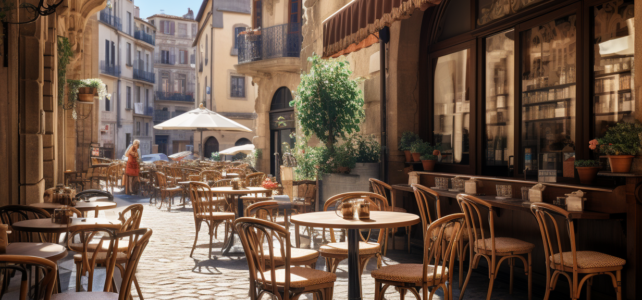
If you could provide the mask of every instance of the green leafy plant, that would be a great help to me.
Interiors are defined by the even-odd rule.
[[[102,80],[93,78],[95,79],[89,79],[77,80],[69,79],[67,80],[68,94],[68,104],[75,107],[79,90],[79,88],[84,87],[96,88],[98,93],[98,97],[102,99],[103,98],[108,96],[106,91],[106,87]]]
[[[600,163],[599,160],[575,160],[574,164],[576,168],[577,167],[600,167]]]
[[[338,167],[345,167],[351,169],[355,167],[357,161],[352,146],[352,144],[348,142],[338,146],[335,146],[333,150],[330,151],[330,156],[333,160],[334,168],[335,172]]]
[[[438,157],[434,155],[430,154],[425,154],[421,155],[420,159],[423,160],[437,160]]]
[[[413,142],[410,148],[410,151],[414,153],[418,153],[423,154],[427,153],[431,148],[430,143],[422,141],[423,140],[418,140],[414,142]]]
[[[614,126],[610,127],[603,138],[597,139],[600,152],[609,155],[635,155],[642,151],[642,146],[640,138],[640,134],[642,133],[642,124],[638,123],[639,122],[633,123],[619,122]]]
[[[419,136],[413,132],[407,131],[402,134],[398,147],[398,151],[410,151],[410,149],[412,145],[415,141],[420,140]]]
[[[211,160],[216,161],[221,161],[222,159],[221,155],[217,152],[213,152],[212,154],[211,152]]]
[[[58,103],[61,107],[63,104],[64,91],[66,80],[67,66],[70,62],[74,55],[71,45],[68,39],[62,36],[58,36],[57,44],[58,58],[58,96]]]
[[[355,135],[350,138],[348,142],[351,146],[352,150],[352,155],[355,157],[356,163],[380,163],[381,147],[380,143],[371,135],[366,137],[359,135]]]
[[[304,135],[309,137],[313,134],[326,145],[327,149],[332,149],[337,139],[341,138],[345,139],[352,134],[359,131],[359,125],[364,116],[364,101],[362,93],[358,86],[358,81],[350,78],[352,73],[346,61],[335,59],[323,59],[316,55],[308,58],[311,65],[310,73],[301,75],[301,81],[297,89],[295,100],[290,102],[290,106],[296,107],[297,117]]]
[[[297,167],[295,170],[295,180],[316,180],[317,175],[331,173],[334,165],[329,153],[329,152],[325,146],[312,147],[301,144],[298,148],[294,155],[297,160]]]

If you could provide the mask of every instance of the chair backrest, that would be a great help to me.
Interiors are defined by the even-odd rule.
[[[219,180],[224,179],[219,171],[209,170],[204,170],[206,171],[201,171],[200,176],[200,181],[204,182],[213,181],[215,182]]]
[[[42,209],[34,207],[22,205],[9,205],[0,207],[0,223],[9,225],[9,229],[12,233],[8,235],[8,242],[44,242],[48,241],[44,234],[32,233],[13,230],[12,225],[17,222],[26,220],[37,219],[51,218],[51,215],[46,211]]]
[[[428,282],[429,266],[434,266],[431,271],[433,283],[436,287],[440,283],[448,281],[452,284],[452,277],[456,251],[461,233],[464,230],[466,217],[463,213],[458,213],[439,218],[430,224],[425,232],[424,239],[423,276],[423,282]],[[453,237],[448,240],[447,236]]]
[[[41,300],[49,300],[52,294],[57,273],[57,264],[49,260],[39,257],[20,255],[0,255],[0,270],[7,277],[9,273],[3,272],[6,270],[20,272],[21,281],[18,300],[34,299]],[[32,296],[28,296],[30,289],[29,282],[32,267],[35,267],[36,271],[34,274],[41,274],[42,277],[36,276],[36,280],[39,280],[37,285],[38,289],[33,291],[36,293]]]
[[[566,227],[570,240],[570,245],[573,262],[573,269],[578,269],[577,260],[575,238],[575,230],[573,220],[569,217],[570,213],[562,208],[546,203],[539,202],[531,204],[531,210],[537,219],[542,237],[545,253],[548,262],[549,258],[558,253],[560,258],[559,264],[564,267],[564,256],[560,254],[564,252],[558,224],[554,217],[555,215],[563,217],[566,223]]]
[[[232,186],[232,179],[222,179],[217,181],[212,184],[212,187],[221,187]]]
[[[156,172],[157,183],[159,188],[168,188],[167,177],[164,172]]]
[[[425,235],[428,225],[432,223],[433,218],[431,214],[429,200],[434,201],[436,219],[441,218],[440,205],[440,199],[438,193],[431,189],[421,185],[417,184],[413,184],[412,186],[415,196],[422,220],[422,226],[423,232]]]
[[[333,196],[326,200],[324,207],[324,211],[336,208],[337,203],[340,201],[347,201],[352,200],[363,199],[367,201],[370,205],[370,211],[388,211],[387,199],[381,195],[369,192],[347,192],[349,193],[344,193]],[[385,230],[379,230],[377,242],[381,244],[386,236]],[[331,242],[336,242],[334,234],[334,230],[330,229]],[[369,230],[368,236],[366,237],[361,236],[363,241],[368,241],[373,230]]]
[[[119,219],[122,223],[121,232],[139,229],[144,207],[142,204],[133,204],[126,207],[123,211],[119,213]]]
[[[195,175],[200,175],[201,172],[202,171],[196,168],[184,168],[182,169],[183,175],[183,180],[188,181],[186,180],[190,180],[190,176]]]
[[[214,197],[213,196],[210,188],[207,184],[200,182],[190,182],[190,199],[192,202],[193,210],[196,217],[198,213],[199,214],[210,214],[218,212],[222,212],[227,211],[225,201],[213,201]]]
[[[466,218],[466,223],[468,232],[470,239],[470,244],[473,249],[479,249],[487,251],[492,251],[491,255],[495,257],[495,244],[494,223],[495,215],[491,204],[474,196],[464,194],[457,195],[457,200]],[[486,236],[486,230],[484,230],[484,219],[482,211],[488,211],[488,232],[490,233],[490,237]],[[491,238],[490,247],[492,249],[487,249],[485,242],[477,243],[477,240],[484,240],[488,238]]]
[[[95,268],[99,252],[105,252],[105,261],[106,271],[105,282],[103,291],[108,292],[112,289],[112,280],[119,252],[123,253],[123,247],[119,247],[119,242],[126,240],[128,246],[124,252],[126,258],[124,271],[121,275],[122,281],[119,290],[119,300],[126,300],[131,294],[131,288],[132,280],[137,268],[141,256],[152,234],[152,229],[146,228],[139,229],[123,232],[118,232],[116,228],[99,227],[94,224],[87,224],[70,227],[70,236],[73,237],[79,233],[83,234],[90,232],[85,238],[81,252],[83,268],[83,273],[89,268]],[[99,245],[91,250],[89,246],[94,236],[100,236]],[[68,247],[72,246],[73,238],[68,238]],[[88,253],[92,253],[91,257]]]
[[[246,177],[246,173],[244,169],[238,168],[228,168],[226,172],[229,173],[235,173],[239,175],[239,178],[243,178],[242,179]]]
[[[265,173],[259,172],[254,172],[256,173],[249,174],[245,176],[246,185],[250,187],[260,187],[267,176]]]
[[[392,187],[386,183],[377,179],[373,178],[370,178],[369,181],[371,185],[373,192],[377,194],[381,195],[390,200],[388,203],[389,207],[392,208],[395,206],[395,201],[394,194],[392,191]]]
[[[275,295],[283,295],[283,299],[289,299],[290,291],[290,268],[291,246],[289,242],[284,242],[290,240],[290,232],[282,226],[265,220],[248,217],[237,218],[234,225],[241,238],[248,264],[251,281],[256,282],[265,289],[270,291]],[[280,266],[285,269],[285,277],[283,287],[283,294],[279,293],[279,287],[276,281],[281,279],[276,277],[276,266]],[[278,263],[274,260],[276,251],[280,251],[281,257],[285,260],[284,263]],[[269,281],[266,274],[269,274]]]
[[[276,215],[278,212],[278,202],[273,200],[269,200],[267,201],[262,201],[254,203],[248,206],[245,211],[245,216],[249,217],[253,217],[266,220],[273,222],[276,222]]]

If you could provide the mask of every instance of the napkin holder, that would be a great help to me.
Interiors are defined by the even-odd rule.
[[[584,202],[587,199],[582,197],[586,194],[580,190],[565,195],[568,197],[566,199],[566,203],[567,211],[583,211],[584,207]]]
[[[536,184],[536,185],[532,187],[529,191],[529,201],[532,202],[543,202],[543,192],[545,189],[547,187],[541,184]]]
[[[465,182],[464,191],[467,194],[472,195],[476,195],[480,192],[481,192],[483,187],[483,183],[475,178],[471,178]]]
[[[420,175],[416,172],[410,172],[409,174],[409,178],[408,185],[411,186],[414,184],[419,184],[420,182]]]

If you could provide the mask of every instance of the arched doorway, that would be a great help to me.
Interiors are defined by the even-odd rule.
[[[212,153],[218,152],[219,150],[219,144],[218,140],[214,137],[209,137],[206,141],[204,145],[204,151],[203,149],[204,154],[203,158],[211,158]]]
[[[249,144],[253,144],[246,138],[242,138],[240,139],[235,142],[235,146],[240,146]]]
[[[279,177],[279,172],[282,154],[289,148],[293,147],[295,142],[294,109],[289,104],[292,99],[291,91],[286,87],[280,87],[275,93],[272,99],[270,110],[270,153],[273,155],[270,160],[271,173]]]

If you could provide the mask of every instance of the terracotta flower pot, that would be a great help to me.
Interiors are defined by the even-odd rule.
[[[339,167],[338,169],[339,173],[345,174],[349,174],[350,172],[350,168],[348,167]]]
[[[581,184],[590,185],[594,183],[596,177],[598,172],[601,168],[599,167],[576,167],[579,176],[580,182]]]
[[[631,164],[634,157],[633,155],[609,155],[608,157],[611,168],[612,173],[629,173],[631,168]]]
[[[413,161],[418,162],[422,160],[420,159],[421,155],[420,153],[419,153],[411,153],[412,155]]]
[[[424,171],[433,171],[436,163],[436,160],[421,160],[421,163],[422,161]]]
[[[412,162],[413,160],[412,156],[410,151],[406,150],[405,149],[404,153],[406,161],[407,162]]]
[[[79,101],[88,102],[93,102],[94,98],[94,96],[97,92],[95,88],[87,87],[80,87],[78,90],[78,95],[77,93],[78,99]]]

